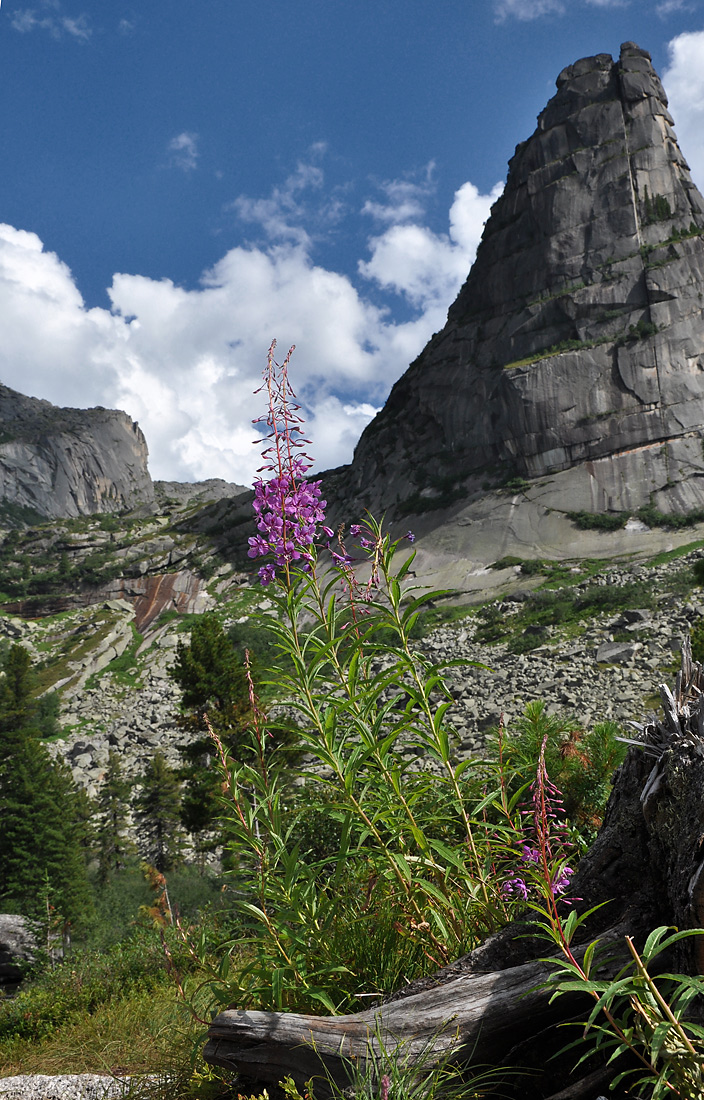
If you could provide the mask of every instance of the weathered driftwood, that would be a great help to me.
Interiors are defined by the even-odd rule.
[[[468,971],[448,981],[440,981],[431,988],[352,1015],[331,1017],[232,1009],[223,1012],[212,1022],[204,1057],[210,1062],[264,1083],[277,1084],[287,1073],[300,1083],[321,1074],[321,1062],[329,1075],[343,1085],[347,1080],[346,1064],[362,1061],[380,1038],[386,1051],[402,1045],[404,1062],[411,1065],[418,1060],[426,1068],[448,1059],[456,1063],[501,1064],[510,1050],[514,1052],[541,1032],[552,1029],[566,1018],[565,1003],[551,1005],[543,990],[536,988],[549,977],[549,967],[538,959],[494,972]],[[574,997],[571,1002],[574,1011],[589,1009],[588,1000]],[[608,937],[621,943],[625,928]]]
[[[324,1017],[230,1009],[214,1018],[204,1053],[206,1060],[262,1082],[277,1082],[290,1073],[298,1083],[320,1073],[323,1065],[337,1080],[345,1080],[344,1059],[363,1059],[379,1033],[387,1049],[401,1043],[409,1060],[422,1054],[425,1065],[445,1059],[507,1065],[525,1063],[527,1052],[557,1050],[566,1040],[555,1041],[555,1024],[584,1012],[585,1001],[563,998],[551,1003],[545,990],[536,989],[549,973],[537,956],[546,953],[546,944],[524,935],[520,924],[502,930],[476,951],[392,996],[381,1006],[348,1016]],[[641,941],[653,927],[665,924],[683,928],[704,926],[704,669],[693,662],[687,639],[674,692],[662,686],[663,718],[650,717],[618,772],[601,831],[572,882],[581,911],[607,901],[590,919],[588,935],[615,946],[628,934]],[[557,1091],[548,1084],[521,1083],[520,1095],[569,1100],[595,1095],[609,1075],[591,1065],[589,1075]],[[704,937],[696,937],[681,944],[678,956],[667,963],[690,973],[704,972]]]

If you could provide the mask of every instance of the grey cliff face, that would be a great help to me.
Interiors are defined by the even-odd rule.
[[[26,397],[0,384],[0,504],[31,509],[43,516],[54,518],[120,511],[142,505],[152,506],[154,490],[147,466],[148,449],[142,431],[124,412],[99,408],[85,410],[55,407],[47,401]]]
[[[535,479],[577,467],[582,473],[580,508],[630,510],[652,499],[665,511],[680,511],[704,503],[704,204],[678,146],[664,91],[646,52],[626,42],[616,63],[606,54],[580,60],[560,73],[555,94],[539,117],[535,134],[515,150],[503,196],[494,204],[472,269],[448,315],[448,321],[393,389],[385,407],[363,434],[346,480],[347,489],[390,507],[389,483],[399,503],[428,484],[428,474],[463,481],[468,495],[513,476]]]
[[[23,974],[23,968],[34,961],[36,949],[36,942],[29,923],[26,918],[12,914],[0,914],[0,991],[8,992],[20,984]]]

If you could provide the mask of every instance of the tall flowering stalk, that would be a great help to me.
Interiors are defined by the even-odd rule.
[[[545,758],[548,737],[546,733],[541,744],[535,778],[528,789],[532,800],[525,819],[519,857],[521,872],[506,880],[502,888],[504,893],[525,900],[535,894],[545,897],[556,925],[560,926],[560,916],[557,909],[558,900],[569,903],[564,897],[574,871],[566,862],[568,844],[562,794],[551,781],[547,770]]]
[[[418,652],[410,637],[419,615],[437,592],[422,592],[410,583],[414,550],[399,567],[395,555],[414,541],[411,531],[394,541],[371,516],[334,534],[326,522],[320,482],[306,480],[311,464],[301,411],[289,379],[290,354],[278,365],[271,344],[262,386],[269,408],[257,423],[265,425],[264,461],[255,484],[254,508],[257,533],[249,539],[249,557],[266,560],[258,570],[277,612],[262,619],[284,661],[272,671],[270,683],[277,698],[296,710],[301,729],[301,747],[315,765],[306,788],[340,834],[339,849],[323,858],[324,867],[311,865],[291,847],[297,824],[281,825],[275,772],[258,755],[270,742],[256,731],[257,766],[227,763],[231,826],[238,845],[252,845],[251,886],[259,898],[244,908],[259,925],[251,940],[257,959],[247,989],[258,1004],[301,1008],[317,999],[330,1007],[332,985],[323,990],[321,974],[335,975],[335,1003],[346,1004],[356,988],[382,988],[428,967],[436,968],[472,947],[505,919],[506,900],[492,876],[485,821],[477,822],[465,796],[471,771],[486,764],[472,760],[456,766],[447,711],[453,701],[440,669]],[[395,955],[402,970],[394,976],[386,956],[370,977],[371,944],[393,930]],[[247,797],[246,791],[260,791],[266,774],[270,794]],[[492,799],[483,782],[483,806]]]
[[[264,465],[258,470],[271,475],[265,479],[259,478],[254,483],[255,496],[254,505],[258,535],[249,538],[249,558],[273,555],[274,561],[263,565],[259,571],[260,581],[265,585],[274,580],[277,568],[284,571],[287,581],[291,581],[291,568],[294,563],[304,572],[310,572],[314,561],[313,546],[318,533],[318,526],[323,524],[326,501],[321,499],[321,482],[308,482],[305,477],[313,462],[303,449],[310,442],[303,435],[301,409],[288,377],[288,368],[295,346],[291,347],[282,363],[278,364],[273,356],[277,341],[273,341],[269,349],[262,387],[256,393],[266,389],[269,411],[254,422],[266,425],[268,444],[263,451]],[[325,528],[328,538],[332,538],[332,530]]]
[[[577,1049],[579,1065],[597,1051],[613,1063],[618,1055],[631,1055],[627,1070],[619,1072],[620,1063],[615,1064],[612,1088],[627,1078],[635,1077],[635,1095],[661,1100],[665,1097],[698,1100],[704,1095],[704,1027],[685,1021],[689,1004],[704,993],[704,983],[700,978],[669,974],[661,975],[669,987],[667,999],[647,969],[649,964],[680,939],[695,934],[704,934],[704,930],[672,931],[662,926],[651,933],[640,954],[630,936],[624,938],[631,961],[612,976],[613,958],[606,958],[599,940],[580,947],[573,946],[575,935],[596,909],[579,914],[564,895],[574,873],[566,862],[567,844],[561,793],[549,779],[545,761],[547,737],[543,739],[535,779],[531,785],[531,805],[521,857],[523,872],[504,883],[504,892],[523,898],[539,918],[540,933],[555,944],[561,956],[546,961],[554,965],[553,975],[545,984],[554,997],[564,993],[588,993],[595,1003],[579,1038],[565,1049]]]

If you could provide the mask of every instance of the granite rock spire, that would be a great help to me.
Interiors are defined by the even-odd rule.
[[[665,93],[647,52],[628,42],[616,62],[607,53],[579,60],[559,74],[556,93],[539,116],[535,133],[514,151],[503,196],[493,205],[471,272],[449,312],[447,323],[395,385],[383,410],[364,432],[345,480],[347,490],[393,510],[434,486],[449,486],[465,501],[510,478],[538,479],[571,469],[575,475],[556,482],[551,507],[631,510],[651,499],[665,511],[681,511],[704,504],[704,199],[693,183],[675,135]]]

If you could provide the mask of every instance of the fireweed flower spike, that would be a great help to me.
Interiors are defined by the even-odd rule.
[[[254,481],[255,498],[253,505],[259,534],[249,538],[248,557],[255,558],[271,554],[275,560],[261,567],[259,575],[262,584],[267,585],[275,579],[277,567],[288,575],[291,564],[308,573],[313,565],[313,545],[325,517],[326,501],[321,499],[321,482],[310,482],[304,477],[313,462],[303,449],[309,442],[302,434],[300,408],[288,378],[288,367],[294,346],[280,365],[274,360],[275,340],[269,349],[262,387],[268,394],[268,413],[253,422],[266,424],[268,445],[263,452],[264,463],[259,472],[267,472],[271,477]],[[331,536],[330,528],[323,528]]]
[[[551,899],[560,898],[564,904],[570,904],[570,900],[564,897],[574,872],[570,866],[562,862],[567,844],[562,795],[556,786],[550,781],[545,763],[545,738],[539,756],[536,778],[531,785],[531,806],[528,812],[529,820],[524,827],[524,839],[520,846],[521,875],[508,879],[502,886],[502,893],[526,900],[535,892],[549,895]]]
[[[524,900],[528,900],[528,888],[524,880],[519,877],[515,877],[504,882],[502,886],[502,892],[508,895],[514,895]]]

